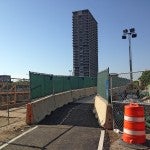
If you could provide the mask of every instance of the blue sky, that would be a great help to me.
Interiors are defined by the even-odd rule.
[[[73,64],[72,31],[72,11],[85,9],[89,9],[97,21],[98,23],[98,29],[99,61],[99,71],[109,67],[111,72],[129,72],[128,40],[122,40],[121,38],[123,29],[128,28],[135,27],[138,37],[132,40],[133,70],[134,71],[150,69],[150,0],[112,0],[40,0],[0,0],[0,53],[1,57],[0,70],[0,74],[7,74],[13,77],[28,78],[28,72],[30,71],[60,75],[70,75],[69,70],[73,68]]]

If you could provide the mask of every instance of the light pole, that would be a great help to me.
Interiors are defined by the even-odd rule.
[[[137,34],[135,33],[135,29],[133,28],[129,29],[130,30],[127,29],[123,30],[123,34],[122,39],[126,39],[128,36],[129,44],[129,59],[130,73],[130,80],[132,83],[133,79],[132,68],[132,59],[131,46],[131,38],[133,38],[137,37]]]
[[[72,75],[72,70],[69,70],[70,74],[71,77]]]

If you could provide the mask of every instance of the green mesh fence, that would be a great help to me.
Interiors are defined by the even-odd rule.
[[[71,90],[71,78],[69,77],[64,76],[63,79],[63,91],[67,91]]]
[[[53,76],[53,87],[54,93],[64,92],[63,91],[63,77]]]
[[[129,82],[130,84],[130,80],[122,77],[115,76],[111,76],[112,80],[112,88],[117,87],[123,86],[128,84]]]
[[[78,77],[71,77],[71,82],[70,80],[71,85],[71,89],[78,89],[79,86],[78,81]]]
[[[84,87],[89,87],[90,81],[89,83],[89,78],[88,77],[84,77]]]
[[[105,70],[99,73],[98,72],[97,85],[97,92],[100,96],[109,101],[109,68]]]
[[[63,92],[71,90],[84,88],[91,87],[92,87],[96,86],[97,82],[97,79],[92,77],[85,77],[67,76],[58,76],[46,74],[37,73],[33,72],[29,72],[30,80],[30,99],[32,100],[52,94]]]

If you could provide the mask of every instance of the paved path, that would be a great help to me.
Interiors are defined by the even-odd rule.
[[[78,102],[69,104],[62,107],[53,112],[50,116],[48,116],[38,124],[37,128],[10,143],[9,145],[2,149],[5,150],[97,150],[100,137],[100,129],[96,119],[95,118],[93,112],[93,97],[88,97],[90,98],[83,99]]]

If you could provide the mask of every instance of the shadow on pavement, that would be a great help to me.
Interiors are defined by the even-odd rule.
[[[98,122],[95,118],[94,113],[93,115],[93,110],[94,104],[80,103],[71,103],[55,110],[51,115],[45,117],[39,124],[42,125],[68,125],[75,126],[90,127],[99,128],[99,126]]]

